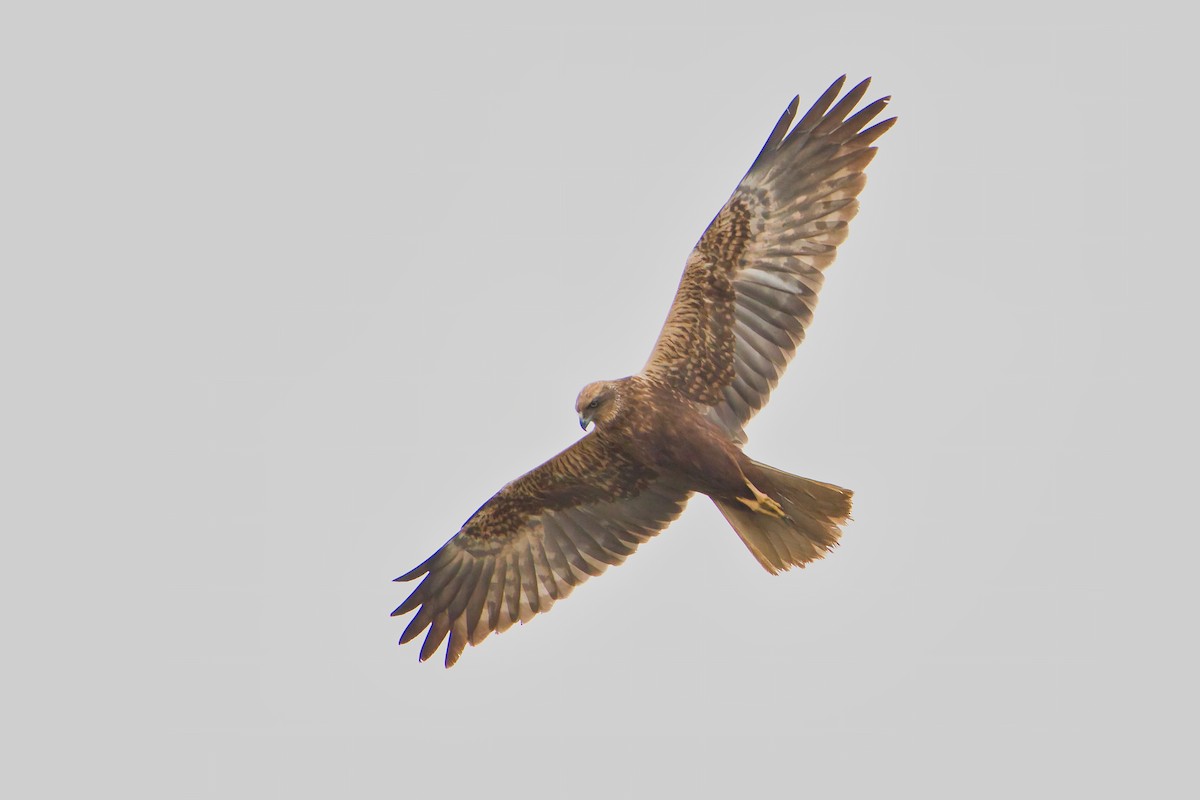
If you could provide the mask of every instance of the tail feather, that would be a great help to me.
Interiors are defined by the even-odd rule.
[[[737,501],[729,502],[713,499],[718,508],[759,563],[772,574],[822,558],[839,541],[842,525],[849,520],[852,492],[837,486],[792,475],[753,461],[751,471],[747,471],[747,478],[782,507],[785,516],[781,517],[753,511]]]

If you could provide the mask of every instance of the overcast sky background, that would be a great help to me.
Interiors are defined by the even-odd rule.
[[[1178,796],[1196,783],[1195,289],[1193,124],[1197,69],[1179,23],[1145,3],[1119,15],[1088,4],[1014,3],[982,15],[959,4],[719,4],[410,10],[397,3],[28,4],[0,12],[3,426],[5,661],[6,796],[246,797],[493,796],[891,796]],[[830,273],[810,336],[749,435],[748,453],[767,464],[855,489],[855,521],[829,559],[776,578],[765,573],[702,496],[668,532],[534,622],[471,648],[450,672],[395,644],[406,622],[387,617],[411,587],[389,582],[427,557],[495,490],[579,437],[572,401],[582,384],[640,369],[662,322],[688,251],[743,174],[793,93],[807,105],[840,73],[876,77],[869,97],[891,94],[900,123],[882,139],[857,220]]]

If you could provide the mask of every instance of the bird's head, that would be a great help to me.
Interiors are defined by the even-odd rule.
[[[591,383],[584,387],[577,398],[575,409],[578,415],[581,428],[587,430],[589,424],[594,422],[598,425],[606,423],[615,416],[619,408],[619,387],[615,381],[599,381]]]

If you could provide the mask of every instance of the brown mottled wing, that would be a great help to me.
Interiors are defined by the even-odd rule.
[[[399,640],[402,645],[429,629],[419,654],[422,662],[431,656],[449,635],[444,664],[452,667],[468,644],[476,645],[493,632],[500,632],[547,610],[590,576],[601,574],[608,566],[622,563],[637,547],[663,529],[682,512],[690,493],[623,457],[593,432],[544,464],[505,486],[476,512],[448,542],[422,564],[396,581],[409,581],[426,576],[407,599],[393,612],[394,616],[418,610]]]
[[[764,405],[811,321],[824,271],[832,262],[858,208],[857,197],[865,183],[864,169],[876,153],[872,143],[894,124],[895,117],[866,128],[890,98],[876,100],[850,116],[868,88],[868,78],[838,100],[845,76],[837,80],[789,132],[799,104],[794,98],[743,180],[702,236],[690,256],[668,318],[642,374],[668,382],[695,401],[712,406],[710,415],[740,441],[744,441],[743,425]]]

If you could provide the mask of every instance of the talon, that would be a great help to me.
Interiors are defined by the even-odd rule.
[[[754,495],[753,499],[736,498],[752,511],[782,518],[786,516],[779,503],[761,491],[747,479],[745,483]]]

